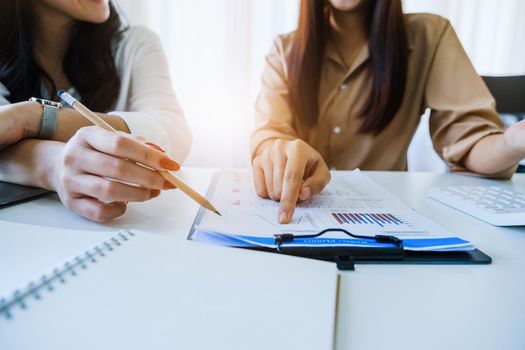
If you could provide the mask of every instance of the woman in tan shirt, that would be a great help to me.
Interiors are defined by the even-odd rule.
[[[281,201],[279,221],[286,224],[291,219],[297,200],[304,200],[321,191],[330,179],[329,169],[407,170],[407,150],[425,108],[431,108],[430,131],[435,150],[453,171],[468,171],[490,176],[511,177],[519,160],[525,158],[525,123],[521,122],[505,131],[495,109],[494,99],[473,67],[448,21],[441,17],[428,14],[403,14],[400,0],[302,0],[297,31],[277,37],[269,54],[262,78],[262,87],[256,103],[256,129],[251,139],[251,146],[255,187],[259,196]]]

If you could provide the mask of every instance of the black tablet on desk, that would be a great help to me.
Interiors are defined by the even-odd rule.
[[[49,193],[49,191],[44,189],[13,184],[0,181],[0,207],[41,196],[45,194]]]

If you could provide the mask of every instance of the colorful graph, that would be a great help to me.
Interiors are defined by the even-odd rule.
[[[393,215],[389,213],[360,213],[338,212],[331,212],[332,215],[336,221],[340,224],[369,225],[378,225],[382,227],[389,224],[394,225],[400,225],[405,223],[402,220]]]

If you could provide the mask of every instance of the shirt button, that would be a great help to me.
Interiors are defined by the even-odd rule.
[[[347,84],[344,83],[340,85],[340,90],[343,91],[347,90]]]
[[[337,126],[333,129],[333,132],[336,134],[340,134],[341,130],[341,128]]]

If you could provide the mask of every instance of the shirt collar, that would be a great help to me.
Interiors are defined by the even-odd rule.
[[[341,67],[342,70],[346,69],[346,66],[336,49],[333,42],[329,39],[326,44],[324,55],[324,59],[332,61]],[[368,60],[370,55],[369,50],[368,44],[364,44],[359,50],[359,52],[352,64],[347,71],[347,75],[349,75],[362,65]]]
[[[364,44],[361,48],[356,58],[348,70],[347,75],[351,74],[362,65],[370,58],[370,54],[368,44]],[[324,56],[324,60],[330,60],[334,62],[344,69],[345,65],[337,51],[332,40],[327,40]],[[409,53],[413,51],[414,47],[413,37],[412,37],[411,33],[408,33],[408,49]]]

